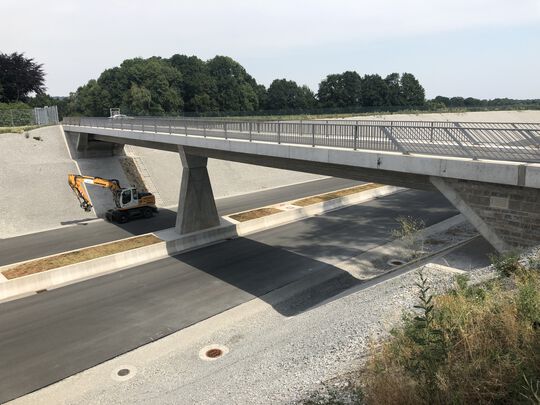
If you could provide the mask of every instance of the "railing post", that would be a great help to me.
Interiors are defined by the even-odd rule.
[[[187,126],[187,121],[184,121],[185,134],[186,136],[188,135]]]
[[[203,121],[203,134],[205,138],[206,136],[206,122]]]
[[[226,140],[227,138],[227,122],[224,122],[224,134]]]
[[[312,147],[316,146],[315,145],[315,125],[313,122],[312,127]]]
[[[144,117],[141,121],[142,132],[146,131],[145,130],[144,121]]]
[[[433,135],[434,127],[434,123],[432,120],[431,124],[430,133],[430,142],[433,142]]]
[[[121,122],[121,130],[123,130],[123,126],[124,120],[122,117]]]
[[[172,120],[169,120],[169,134],[172,134]]]
[[[279,145],[280,143],[281,127],[281,123],[279,122],[278,121],[277,132],[277,141]]]
[[[359,128],[357,123],[354,128],[354,142],[353,149],[356,150],[357,150],[357,144]]]
[[[252,123],[250,120],[249,125],[249,140],[251,143],[252,139]]]
[[[157,133],[157,121],[158,120],[154,119],[154,133]]]
[[[131,131],[133,131],[133,119],[131,119],[130,124]]]

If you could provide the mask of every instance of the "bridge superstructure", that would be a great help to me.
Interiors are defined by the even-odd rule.
[[[332,121],[262,121],[182,118],[122,118],[70,117],[63,120],[64,131],[72,136],[80,154],[111,154],[118,150],[118,145],[127,144],[178,152],[184,168],[182,180],[177,228],[180,234],[219,224],[206,167],[207,157],[286,169],[442,192],[498,250],[503,251],[515,246],[526,246],[540,242],[540,123],[508,123],[338,120]]]

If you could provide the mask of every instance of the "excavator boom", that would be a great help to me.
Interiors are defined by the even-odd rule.
[[[88,176],[72,174],[68,174],[68,182],[72,190],[73,190],[79,201],[81,208],[88,212],[92,210],[92,205],[89,197],[83,184],[89,184],[96,185],[102,187],[111,189],[113,193],[116,191],[121,190],[118,180],[114,179],[109,180],[104,178]]]

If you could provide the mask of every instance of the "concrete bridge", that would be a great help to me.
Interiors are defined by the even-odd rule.
[[[206,167],[208,157],[277,168],[427,190],[438,190],[458,209],[499,252],[516,247],[524,247],[540,243],[540,124],[520,123],[492,123],[353,121],[321,121],[271,122],[200,119],[128,118],[120,119],[73,117],[64,119],[63,126],[66,133],[73,141],[80,156],[110,156],[127,144],[180,153],[183,169],[176,229],[182,234],[219,225],[219,220]]]

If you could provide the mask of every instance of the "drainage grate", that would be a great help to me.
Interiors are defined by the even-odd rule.
[[[387,263],[392,266],[398,266],[402,265],[406,263],[404,260],[398,259],[392,259],[387,262]]]
[[[205,355],[210,358],[215,358],[220,357],[223,353],[224,352],[220,349],[215,348],[207,351],[206,351]]]

